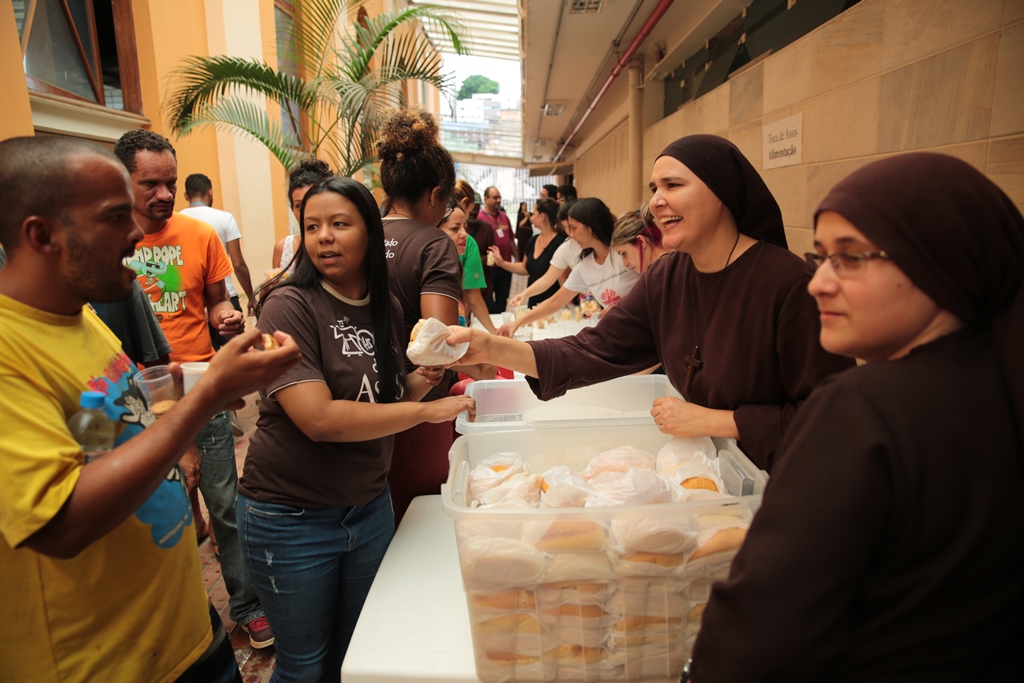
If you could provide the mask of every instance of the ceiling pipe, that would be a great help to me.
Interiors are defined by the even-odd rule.
[[[562,145],[558,152],[552,159],[551,163],[557,163],[559,159],[571,141],[579,131],[603,97],[605,93],[626,67],[628,63],[669,7],[673,4],[674,0],[660,0],[660,1],[616,65],[607,79],[577,124]]]

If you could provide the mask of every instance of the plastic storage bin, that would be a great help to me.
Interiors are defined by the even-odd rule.
[[[728,440],[717,440],[723,480],[731,497],[705,501],[636,506],[573,508],[474,509],[469,506],[467,480],[470,471],[485,458],[501,452],[518,451],[531,471],[539,474],[560,463],[580,472],[596,454],[625,444],[656,454],[670,438],[652,425],[614,424],[608,426],[484,432],[460,437],[451,448],[449,481],[442,487],[442,506],[455,522],[460,561],[470,615],[477,674],[482,682],[677,679],[692,647],[712,582],[726,577],[735,549],[759,504],[767,478]],[[709,552],[719,531],[734,541],[724,552]],[[647,540],[672,553],[645,554]]]
[[[619,425],[654,425],[650,413],[654,399],[669,396],[680,397],[665,375],[645,375],[624,377],[569,391],[563,396],[547,401],[538,400],[524,380],[486,380],[473,382],[467,387],[466,394],[476,399],[476,418],[472,423],[468,419],[468,413],[461,413],[456,420],[456,430],[461,434],[475,434],[496,430],[508,430],[580,427],[599,421],[604,425],[610,420]]]

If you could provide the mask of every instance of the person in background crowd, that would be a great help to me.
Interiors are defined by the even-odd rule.
[[[206,595],[197,548],[190,527],[193,521],[178,460],[213,415],[280,375],[299,360],[299,350],[289,336],[278,334],[279,350],[249,353],[261,336],[256,329],[229,342],[194,389],[156,422],[133,377],[137,368],[124,353],[119,342],[86,304],[129,298],[137,274],[122,264],[145,234],[134,219],[131,183],[123,164],[105,148],[76,138],[44,136],[0,141],[0,238],[8,249],[9,261],[0,276],[0,404],[4,419],[0,439],[0,601],[11,616],[0,625],[0,658],[4,680],[38,683],[83,683],[95,681],[188,681],[214,683],[242,680],[224,626]],[[92,390],[104,394],[103,412],[119,432],[113,449],[89,463],[66,423],[78,411],[81,392]]]
[[[511,337],[519,327],[550,316],[571,302],[576,295],[590,293],[605,310],[615,305],[632,289],[638,278],[637,274],[624,266],[618,254],[609,247],[615,223],[615,219],[605,204],[598,198],[584,198],[574,203],[569,212],[569,235],[582,249],[580,261],[574,266],[566,283],[558,291],[536,307],[499,328],[499,334]]]
[[[546,184],[542,186],[539,195],[540,198],[549,198],[557,201],[557,186],[552,184]]]
[[[482,260],[485,285],[480,294],[486,305],[492,298],[491,280],[493,267],[486,264],[486,258],[489,248],[495,244],[494,232],[490,225],[479,220],[478,215],[480,207],[476,200],[478,195],[467,181],[463,179],[457,179],[453,192],[453,196],[466,214],[466,229],[468,236],[475,240],[477,248]]]
[[[214,229],[203,222],[173,211],[177,182],[177,166],[174,148],[167,139],[151,131],[136,129],[123,134],[113,150],[129,171],[134,192],[133,215],[145,234],[132,256],[126,257],[126,265],[135,270],[172,348],[171,359],[177,362],[209,362],[214,354],[207,328],[207,318],[223,337],[231,337],[244,330],[244,317],[229,302],[225,281],[233,273],[229,259]],[[233,620],[248,632],[254,649],[273,645],[273,634],[260,605],[251,571],[242,560],[235,520],[237,474],[229,411],[220,411],[211,420],[195,442],[201,459],[201,476],[195,463],[185,473],[193,481],[198,476],[198,485],[206,503],[217,542]]]
[[[1024,218],[1011,200],[983,174],[960,159],[932,153],[911,153],[879,160],[854,172],[831,190],[816,210],[814,252],[806,256],[816,271],[808,287],[821,313],[820,343],[831,352],[865,360],[866,364],[828,379],[813,391],[787,432],[761,506],[725,583],[715,583],[693,654],[692,680],[699,682],[782,680],[863,681],[1017,681],[1020,677],[1017,647],[1024,629],[1024,549],[1018,541],[1024,526],[1024,499],[1016,493],[1024,482],[1024,287]]]
[[[535,233],[531,223],[531,213],[527,206],[527,202],[521,202],[517,215],[515,236],[517,248],[517,252],[521,260],[525,260],[525,248]]]
[[[571,201],[576,201],[578,197],[575,186],[569,184],[564,184],[557,187],[557,201],[561,204]]]
[[[510,306],[514,309],[538,294],[546,291],[556,284],[565,284],[573,266],[579,262],[582,250],[578,242],[572,239],[564,239],[551,257],[549,269],[538,279],[531,284],[521,293],[510,299]],[[558,204],[557,220],[556,225],[561,232],[568,234],[567,224],[569,211],[576,200],[571,200],[563,204]]]
[[[619,255],[624,265],[641,276],[655,261],[672,252],[663,246],[661,230],[656,224],[648,203],[644,203],[637,211],[625,214],[617,220],[611,241],[611,246]]]
[[[438,226],[454,243],[459,256],[462,273],[462,302],[460,306],[460,324],[470,325],[469,313],[473,315],[489,333],[496,333],[481,292],[486,285],[479,250],[474,239],[466,232],[466,214],[458,200],[454,196],[450,201],[447,213]]]
[[[240,242],[241,236],[237,221],[231,213],[213,208],[213,195],[212,184],[209,178],[202,174],[192,174],[185,179],[185,196],[190,205],[180,213],[205,222],[214,228],[228,255],[237,278],[247,298],[247,315],[254,315],[253,291],[249,270],[242,253]],[[243,311],[231,277],[224,280],[232,306],[239,312]],[[223,338],[212,324],[208,324],[212,344],[215,351],[223,345]],[[233,435],[237,438],[243,436],[243,431],[233,411],[230,415]]]
[[[819,321],[814,301],[805,293],[810,276],[805,262],[787,250],[780,208],[757,172],[733,143],[713,135],[695,135],[682,138],[669,145],[656,160],[651,177],[651,210],[663,232],[663,246],[676,251],[656,261],[623,300],[602,315],[600,323],[571,337],[525,343],[466,330],[454,332],[449,342],[471,341],[464,363],[488,362],[525,373],[538,396],[547,400],[574,388],[637,372],[661,363],[672,384],[687,401],[661,397],[651,410],[660,431],[679,437],[735,437],[743,450],[760,468],[772,471],[780,439],[810,391],[828,376],[855,365],[852,360],[826,352],[818,343]]]
[[[234,272],[247,298],[247,315],[254,315],[253,289],[249,272],[240,244],[241,234],[235,217],[229,212],[213,208],[214,197],[212,183],[208,177],[202,174],[191,174],[185,180],[185,197],[190,206],[180,212],[207,223],[215,229],[231,261]],[[229,276],[225,281],[231,303],[237,311],[243,312],[237,292]],[[222,344],[220,335],[211,326],[211,333],[214,349],[219,349]]]
[[[554,254],[568,237],[560,230],[557,218],[557,205],[552,199],[539,199],[535,205],[534,211],[530,216],[531,223],[540,230],[539,234],[530,240],[524,252],[525,261],[514,263],[502,260],[499,254],[492,251],[492,257],[496,266],[512,273],[528,276],[528,289],[549,270],[549,265]],[[553,280],[549,287],[532,295],[528,302],[531,307],[546,301],[558,291],[558,284]],[[518,295],[511,300],[516,304],[522,299]]]
[[[350,178],[331,178],[309,188],[301,206],[303,233],[292,276],[272,278],[261,290],[258,319],[261,329],[288,332],[302,351],[302,361],[264,389],[257,429],[253,434],[239,487],[238,523],[248,562],[257,576],[260,596],[276,632],[276,664],[271,682],[337,680],[359,613],[395,529],[387,478],[395,432],[425,422],[447,425],[460,411],[473,409],[472,398],[458,397],[418,403],[443,372],[405,374],[402,309],[389,290],[384,231],[375,200],[365,187]]]
[[[322,180],[332,177],[334,174],[327,163],[317,159],[304,159],[289,174],[288,195],[291,211],[299,222],[301,203],[308,189]],[[272,259],[272,265],[274,269],[284,268],[291,273],[293,259],[297,252],[296,245],[300,242],[301,228],[298,235],[287,235],[275,244]]]
[[[458,253],[452,241],[437,227],[445,214],[455,186],[455,170],[451,155],[439,144],[437,123],[430,114],[405,109],[394,112],[385,122],[378,146],[381,182],[391,207],[384,219],[384,233],[388,243],[387,260],[390,290],[398,299],[403,311],[402,350],[407,347],[412,328],[420,319],[435,318],[448,325],[458,325],[462,286]],[[394,452],[388,477],[397,526],[413,497],[438,493],[448,474],[448,453],[453,442],[452,425],[424,423],[396,434]],[[450,372],[423,400],[430,401],[447,397],[455,372]]]
[[[484,193],[484,208],[479,214],[479,219],[491,226],[495,234],[495,245],[502,259],[506,261],[518,261],[518,255],[514,238],[514,232],[507,215],[501,208],[501,195],[499,190],[493,186],[487,188]],[[489,304],[489,312],[494,313],[502,313],[506,308],[511,285],[512,273],[495,268],[492,272],[493,299]]]

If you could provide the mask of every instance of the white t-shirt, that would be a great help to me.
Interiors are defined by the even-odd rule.
[[[617,302],[631,290],[639,278],[635,272],[624,265],[621,258],[615,250],[611,249],[603,264],[598,264],[592,254],[575,265],[564,286],[569,290],[580,293],[589,292],[605,308]]]
[[[556,250],[551,258],[550,265],[562,269],[570,268],[578,264],[582,248],[574,239],[570,238],[563,241]]]
[[[204,206],[191,206],[179,212],[207,223],[215,229],[226,251],[228,242],[240,239],[241,235],[235,218],[231,213],[210,207]],[[230,297],[235,297],[238,293],[232,282],[232,277],[227,277],[225,282]]]

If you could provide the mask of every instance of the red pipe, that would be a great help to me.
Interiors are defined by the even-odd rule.
[[[667,10],[674,0],[661,0],[654,10],[613,70],[591,103],[578,123],[566,139],[559,151],[552,159],[552,163],[556,163],[570,142],[578,132],[602,98],[606,91],[617,78],[644,41]]]

